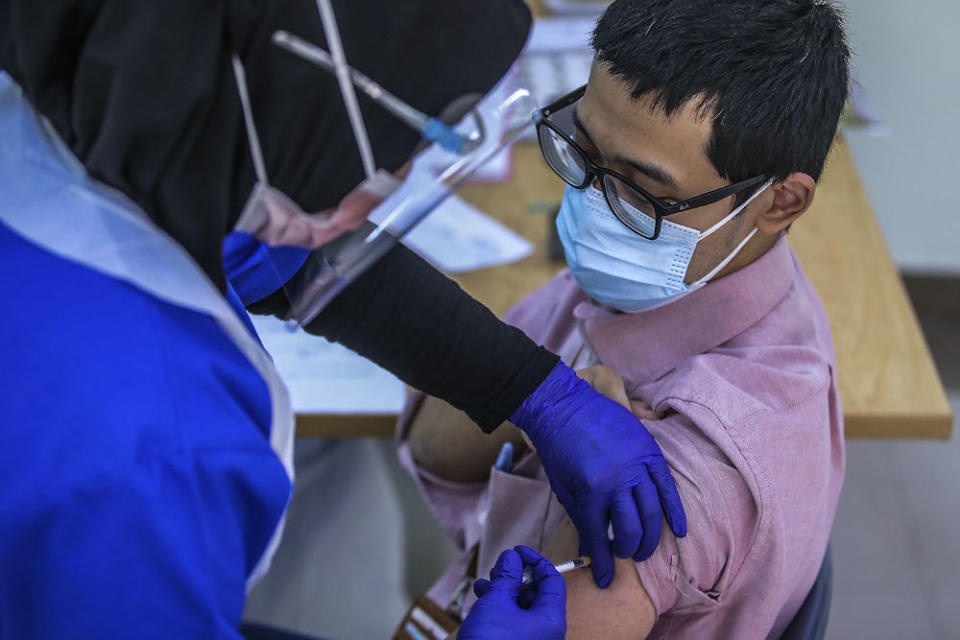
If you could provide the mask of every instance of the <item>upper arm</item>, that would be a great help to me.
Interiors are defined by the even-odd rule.
[[[634,640],[647,637],[656,621],[655,607],[642,584],[633,559],[615,559],[615,572],[613,580],[607,589],[598,588],[589,569],[577,570],[564,574],[568,592],[567,619],[569,640],[589,640],[596,638]],[[544,550],[545,555],[553,562],[568,560],[578,555],[578,535],[573,525],[568,518]]]
[[[477,482],[486,479],[503,443],[509,441],[519,448],[523,442],[521,433],[515,426],[505,423],[489,434],[483,433],[465,413],[432,396],[426,396],[419,409],[412,417],[408,439],[412,456],[421,467],[439,477],[456,482]]]

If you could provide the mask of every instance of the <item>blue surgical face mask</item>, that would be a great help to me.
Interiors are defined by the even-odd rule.
[[[663,219],[659,238],[653,242],[636,234],[619,221],[608,206],[602,192],[592,186],[582,190],[567,186],[557,220],[557,228],[571,272],[580,287],[598,302],[623,312],[638,312],[652,309],[674,301],[703,286],[732,261],[756,232],[755,227],[731,253],[704,277],[691,284],[685,283],[685,275],[697,245],[742,212],[748,204],[769,186],[769,181],[744,203],[704,233]],[[640,221],[641,230],[652,234],[656,221],[630,206],[634,220]]]

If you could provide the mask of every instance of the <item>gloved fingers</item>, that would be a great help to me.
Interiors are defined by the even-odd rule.
[[[541,611],[549,615],[556,615],[561,612],[565,612],[567,594],[565,581],[549,560],[528,547],[520,546],[514,548],[520,556],[525,565],[532,566],[532,584],[536,586],[535,597],[528,606],[531,611]]]
[[[523,545],[518,545],[515,549],[523,562],[525,566],[531,567],[532,571],[532,584],[540,586],[543,582],[556,577],[560,577],[562,581],[561,575],[554,566],[548,559],[531,548]]]
[[[529,611],[540,612],[550,615],[559,615],[562,619],[565,615],[567,599],[566,583],[560,573],[556,575],[544,578],[539,584],[536,592],[536,596],[532,603],[527,607]]]
[[[491,585],[490,581],[486,579],[480,578],[474,582],[473,588],[475,595],[479,598],[483,597],[488,591]]]
[[[661,504],[668,523],[675,536],[684,537],[687,533],[687,525],[685,512],[675,481],[665,460],[661,457],[646,463],[650,476],[657,488]]]
[[[597,586],[604,590],[613,579],[614,567],[611,544],[607,533],[609,524],[607,504],[587,505],[574,520],[580,535],[580,554],[590,556],[593,575]]]
[[[490,573],[490,586],[488,593],[500,594],[511,602],[515,602],[520,591],[523,571],[523,563],[516,551],[508,549],[502,552]]]
[[[655,551],[661,539],[663,513],[656,487],[650,479],[644,478],[633,490],[633,497],[638,508],[643,526],[643,535],[642,540],[633,557],[638,562],[648,559]]]
[[[523,609],[528,609],[537,597],[539,579],[538,578],[539,572],[544,571],[540,564],[544,565],[554,572],[556,571],[552,564],[544,557],[529,547],[520,545],[514,548],[520,557],[524,565],[524,577],[529,572],[532,579],[522,586],[516,603]]]
[[[517,606],[525,610],[529,610],[537,597],[537,588],[531,583],[525,584],[527,585],[522,586],[516,602]]]
[[[634,495],[629,489],[619,493],[614,499],[610,507],[610,513],[614,536],[613,547],[614,554],[620,558],[628,558],[638,553],[645,531],[641,518],[642,512],[638,512],[639,503],[635,500]],[[654,493],[657,509],[659,513],[659,504]],[[654,486],[648,481],[651,491]]]

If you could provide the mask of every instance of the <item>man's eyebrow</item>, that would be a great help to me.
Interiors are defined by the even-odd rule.
[[[572,117],[575,127],[584,135],[594,148],[598,148],[595,142],[586,128],[579,116],[577,107],[575,107],[572,113]]]
[[[663,185],[673,188],[677,188],[677,182],[666,170],[657,165],[621,157],[614,157],[613,160],[622,162],[630,166],[641,173]],[[594,141],[579,116],[576,106],[572,113],[572,118],[575,126],[587,139],[593,147],[599,150],[598,146]]]

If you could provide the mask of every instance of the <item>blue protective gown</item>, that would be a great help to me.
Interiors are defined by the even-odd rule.
[[[211,285],[204,289],[201,270],[175,252],[169,254],[170,269],[147,248],[139,253],[138,245],[167,246],[150,236],[149,223],[129,226],[129,237],[99,224],[110,204],[90,203],[89,193],[61,186],[84,179],[66,170],[30,120],[15,86],[0,72],[0,428],[0,639],[236,638],[248,582],[275,542],[291,492],[292,474],[271,445],[284,397],[263,362],[229,321],[241,318],[252,333],[239,298],[230,290],[227,307]],[[178,290],[177,274],[192,269],[200,292]],[[191,301],[208,295],[211,309],[226,308],[216,317]],[[78,251],[76,238],[84,235],[97,240]],[[109,271],[113,267],[136,274],[128,278]],[[244,281],[265,285],[247,272]]]

